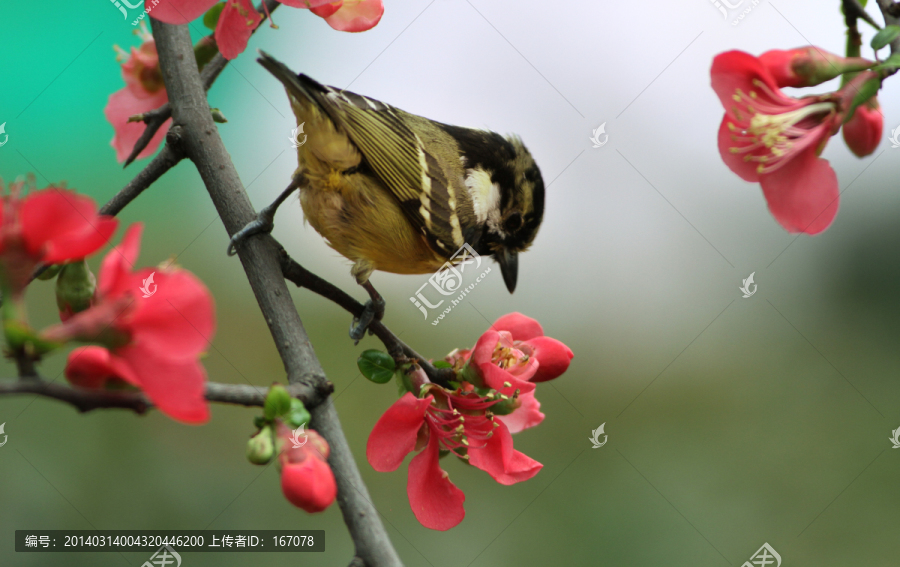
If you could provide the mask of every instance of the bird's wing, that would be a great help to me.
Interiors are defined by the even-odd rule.
[[[390,105],[350,92],[323,85],[304,75],[296,75],[284,65],[261,51],[260,63],[281,81],[293,96],[306,98],[316,103],[340,130],[344,132],[358,148],[373,171],[398,201],[410,222],[426,236],[434,249],[448,258],[465,243],[456,210],[455,190],[435,156],[428,152],[420,138]]]

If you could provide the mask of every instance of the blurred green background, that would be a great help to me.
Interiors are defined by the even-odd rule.
[[[397,393],[359,378],[354,359],[362,349],[381,346],[370,336],[355,348],[347,336],[349,315],[305,290],[293,295],[317,353],[336,389],[334,400],[365,481],[396,548],[407,566],[591,565],[646,566],[742,565],[766,541],[790,565],[896,565],[900,542],[900,451],[892,451],[889,436],[900,424],[898,324],[900,268],[900,201],[896,189],[900,155],[886,138],[873,156],[858,161],[836,137],[825,151],[841,182],[841,210],[830,229],[818,237],[788,235],[768,214],[759,186],[738,180],[721,162],[714,143],[722,109],[709,87],[709,64],[714,54],[734,48],[754,52],[812,44],[840,53],[844,36],[837,2],[760,2],[735,26],[732,22],[750,0],[724,18],[710,2],[522,2],[387,0],[384,20],[364,34],[339,34],[308,12],[283,6],[274,15],[280,29],[262,28],[211,89],[210,100],[230,121],[218,127],[257,209],[284,188],[297,162],[288,140],[293,123],[282,88],[252,60],[255,49],[264,48],[299,72],[445,122],[518,133],[532,150],[548,184],[545,223],[532,249],[520,259],[519,287],[510,297],[496,271],[437,327],[425,321],[408,300],[428,277],[376,274],[372,280],[388,300],[387,325],[424,355],[440,357],[454,348],[471,346],[492,320],[512,310],[529,314],[576,353],[569,373],[536,389],[546,421],[515,437],[516,448],[545,464],[534,480],[503,487],[482,472],[447,459],[442,464],[466,495],[466,520],[446,534],[419,526],[406,502],[406,467],[388,475],[374,472],[364,459],[367,434]],[[15,529],[325,529],[325,554],[184,554],[184,566],[347,565],[353,549],[337,507],[309,516],[283,500],[274,467],[254,467],[243,458],[255,410],[215,405],[211,422],[202,428],[180,425],[155,412],[143,417],[116,410],[80,415],[66,404],[25,396],[0,399],[8,443],[0,449],[0,566],[141,566],[147,553],[16,554],[12,537]],[[110,46],[137,46],[130,24],[108,1],[2,3],[0,115],[10,139],[0,150],[0,174],[7,182],[33,171],[40,186],[62,181],[103,203],[149,161],[121,169],[109,144],[113,132],[101,113],[109,95],[124,86]],[[172,256],[204,281],[216,298],[218,327],[205,367],[213,381],[267,385],[285,375],[238,261],[225,255],[227,237],[192,164],[183,161],[119,215],[146,225],[140,265],[154,265]],[[361,298],[348,265],[304,223],[293,199],[279,213],[275,235],[303,265]],[[28,293],[35,326],[56,322],[51,284],[37,282]],[[881,93],[886,135],[900,123],[896,78]],[[63,354],[41,364],[42,375],[62,381]],[[604,147],[592,148],[588,136],[603,122],[610,139]],[[593,450],[588,437],[603,422],[610,441]],[[759,288],[746,300],[737,287],[753,271]],[[13,379],[15,367],[3,362],[2,380]]]

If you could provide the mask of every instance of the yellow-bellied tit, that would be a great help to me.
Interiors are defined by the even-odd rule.
[[[303,74],[298,75],[263,51],[258,61],[285,86],[298,125],[303,125],[307,140],[297,148],[299,165],[289,188],[252,223],[233,237],[231,249],[248,235],[271,229],[275,208],[298,186],[305,218],[335,250],[355,263],[350,272],[371,295],[365,311],[351,328],[351,336],[358,341],[372,318],[382,316],[384,302],[368,281],[374,269],[403,275],[436,272],[467,243],[480,255],[491,255],[499,263],[504,282],[511,293],[516,287],[519,254],[530,246],[542,221],[544,205],[544,183],[538,166],[519,138],[487,131],[448,125],[402,111],[386,103],[321,84]]]

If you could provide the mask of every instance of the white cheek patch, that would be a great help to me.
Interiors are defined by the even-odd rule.
[[[497,184],[491,182],[491,173],[480,168],[468,169],[465,184],[472,202],[477,221],[481,223],[499,222],[500,214],[499,208],[500,200],[500,190]]]

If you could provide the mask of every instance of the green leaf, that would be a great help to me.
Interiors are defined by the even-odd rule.
[[[452,364],[444,360],[438,360],[433,363],[434,368],[452,368]]]
[[[270,421],[287,413],[291,410],[291,396],[284,387],[278,384],[273,384],[270,388],[264,403],[264,410],[265,418]]]
[[[877,51],[888,45],[895,39],[900,36],[900,26],[891,25],[885,27],[877,32],[871,41],[871,45],[874,50]]]
[[[219,18],[222,11],[225,6],[225,2],[221,2],[216,4],[206,12],[203,18],[203,22],[204,26],[211,30],[215,30]]]
[[[880,64],[874,67],[873,70],[892,70],[900,67],[900,53],[894,53]]]
[[[293,398],[292,397],[290,410],[286,416],[286,420],[291,426],[293,430],[301,426],[309,423],[311,417],[304,405],[299,399]]]
[[[363,352],[357,360],[357,364],[360,371],[366,378],[375,383],[382,384],[389,382],[393,376],[396,367],[393,358],[386,353],[375,349],[370,349]]]

